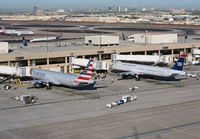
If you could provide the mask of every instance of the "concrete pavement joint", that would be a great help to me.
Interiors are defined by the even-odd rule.
[[[117,139],[124,139],[128,138],[137,137],[144,135],[147,135],[155,133],[160,132],[171,130],[172,130],[184,127],[191,126],[195,125],[200,124],[200,121],[197,122],[189,123],[176,126],[168,127],[160,129],[150,131],[144,132],[138,134],[134,134],[129,136],[120,137]]]
[[[188,132],[180,130],[175,129],[171,129],[174,131],[179,133],[183,133],[189,135],[195,136],[196,137],[200,137],[200,135]],[[163,127],[166,128],[171,128],[169,127],[164,125]]]

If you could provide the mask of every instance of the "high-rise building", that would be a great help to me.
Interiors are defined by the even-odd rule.
[[[147,8],[142,8],[142,11],[145,12],[147,11]]]
[[[120,12],[121,11],[120,7],[117,7],[117,12]]]
[[[128,8],[124,8],[124,12],[127,12],[128,10]]]
[[[153,13],[154,9],[155,8],[150,8],[150,12],[151,10]]]
[[[180,8],[179,13],[183,13],[181,14],[185,13],[185,9],[181,9]]]
[[[112,6],[112,11],[115,12],[116,12],[116,6]]]
[[[195,10],[195,8],[191,8],[191,11],[194,12]]]
[[[38,8],[35,6],[33,9],[33,14],[36,15],[37,13]]]
[[[112,7],[110,5],[108,8],[108,11],[112,11]]]
[[[68,10],[71,12],[73,12],[73,9],[71,8]]]
[[[175,14],[179,13],[177,9],[173,9],[170,11],[174,14]]]

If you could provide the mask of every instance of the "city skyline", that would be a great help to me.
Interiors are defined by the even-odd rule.
[[[28,11],[32,10],[34,6],[36,6],[40,9],[44,9],[42,10],[48,9],[52,10],[59,9],[63,9],[67,10],[71,8],[74,9],[96,8],[101,9],[106,9],[110,6],[114,6],[113,5],[122,7],[123,8],[127,7],[134,8],[134,7],[141,8],[143,7],[148,8],[158,8],[162,10],[167,10],[170,8],[180,9],[182,8],[191,10],[189,9],[195,8],[196,10],[200,10],[199,6],[197,5],[200,5],[200,1],[193,0],[189,1],[185,0],[166,0],[168,1],[160,0],[150,0],[152,1],[146,0],[83,0],[85,1],[77,0],[70,1],[62,0],[53,1],[43,0],[28,0],[30,1],[24,0],[1,0],[1,5],[3,5],[3,8],[0,8],[0,10],[10,11],[15,10]]]

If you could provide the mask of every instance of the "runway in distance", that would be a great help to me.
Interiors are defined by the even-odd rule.
[[[92,79],[92,74],[93,60],[90,59],[83,73],[84,74],[79,75],[66,73],[58,72],[47,70],[39,69],[35,68],[31,69],[31,78],[35,79],[37,80],[25,81],[20,82],[23,84],[24,84],[26,83],[34,85],[32,86],[38,88],[42,87],[46,87],[47,89],[51,89],[51,86],[54,85],[61,85],[69,87],[75,87],[73,88],[87,86],[91,86],[95,85],[96,82],[104,80],[102,79]]]
[[[4,28],[6,27],[2,26],[1,25],[2,30],[0,30],[0,33],[6,35],[15,35],[19,36],[24,35],[34,35],[34,32],[30,31],[22,31],[12,30],[8,30]]]
[[[117,62],[112,65],[112,72],[118,72],[122,77],[123,78],[131,78],[135,77],[139,82],[141,76],[156,77],[160,77],[172,79],[175,79],[175,76],[178,76],[187,75],[187,72],[183,71],[182,71],[184,63],[185,57],[185,55],[181,55],[175,64],[172,68],[168,68],[158,67],[146,65],[138,64],[134,64],[121,62]]]

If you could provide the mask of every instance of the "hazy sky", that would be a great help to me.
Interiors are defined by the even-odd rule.
[[[189,9],[194,8],[200,10],[200,0],[0,0],[0,5],[1,3],[0,9],[31,9],[35,6],[36,6],[41,9],[56,9],[60,8],[69,9],[69,8],[76,9],[81,9],[94,7],[99,8],[106,8],[113,5],[122,7],[132,7],[137,6],[138,8],[145,7],[149,8],[153,7],[154,8],[165,9],[169,9],[169,7],[174,8],[182,8]]]

